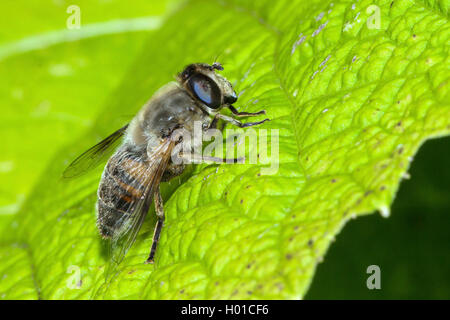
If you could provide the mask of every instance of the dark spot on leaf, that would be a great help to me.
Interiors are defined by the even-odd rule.
[[[286,254],[286,258],[287,260],[291,260],[292,259],[292,255],[290,254]]]
[[[294,230],[298,230],[299,228],[299,226],[295,226],[294,229]]]
[[[136,270],[131,270],[127,273],[129,274],[133,274]]]
[[[367,191],[366,191],[364,195],[366,197],[372,193],[374,192],[371,190]]]
[[[337,180],[336,179],[332,179],[331,182],[331,183],[335,183]]]
[[[292,214],[292,219],[295,219],[296,217],[295,213],[293,216]]]
[[[180,289],[180,294],[182,294],[186,291],[183,289],[181,291]]]
[[[308,246],[311,247],[314,245],[314,240],[313,239],[309,239],[307,243]]]
[[[238,294],[239,291],[236,289],[232,294],[231,296],[236,296],[234,295]]]
[[[215,282],[215,286],[218,286],[219,284],[219,282]]]
[[[381,186],[380,189],[382,191],[386,189],[386,186]]]
[[[416,34],[413,34],[413,38],[416,38]]]
[[[240,202],[240,204],[243,204],[243,199],[241,199]]]
[[[251,187],[252,186],[248,185],[246,187],[247,189]]]
[[[258,177],[261,176],[261,173],[258,173],[257,175]]]
[[[404,147],[400,147],[398,150],[398,154],[402,154],[404,149],[402,148]]]
[[[392,1],[390,5],[390,8],[392,8],[392,6],[394,3],[394,1]]]
[[[247,294],[250,295],[252,294],[252,291],[247,291]]]

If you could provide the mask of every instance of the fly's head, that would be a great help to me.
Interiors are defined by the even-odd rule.
[[[222,107],[231,105],[237,101],[237,96],[230,82],[224,77],[216,72],[223,70],[223,68],[220,63],[215,62],[211,65],[203,63],[196,63],[188,65],[178,76],[177,80],[181,84],[194,100],[198,102],[201,108],[209,114],[216,114]]]

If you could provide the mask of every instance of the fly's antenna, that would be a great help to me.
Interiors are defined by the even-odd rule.
[[[216,70],[220,71],[224,70],[224,69],[221,63],[217,62],[215,62],[212,64],[212,68],[216,69]]]
[[[223,69],[224,63],[218,62],[221,61],[221,57],[223,54],[223,52],[221,52],[214,56],[212,67],[217,70],[220,71],[224,70]]]

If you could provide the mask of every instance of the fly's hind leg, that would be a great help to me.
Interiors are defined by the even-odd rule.
[[[161,196],[159,186],[155,192],[154,197],[155,209],[157,217],[157,222],[154,231],[153,239],[149,256],[147,260],[146,261],[147,264],[152,264],[154,261],[154,256],[156,252],[157,246],[160,236],[164,221],[165,218],[162,198]]]

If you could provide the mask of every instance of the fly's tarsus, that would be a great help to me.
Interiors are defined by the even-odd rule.
[[[234,115],[238,116],[239,117],[248,117],[262,115],[267,113],[265,112],[267,111],[263,110],[256,112],[252,113],[248,112],[239,112],[233,105],[229,105],[228,107]]]

